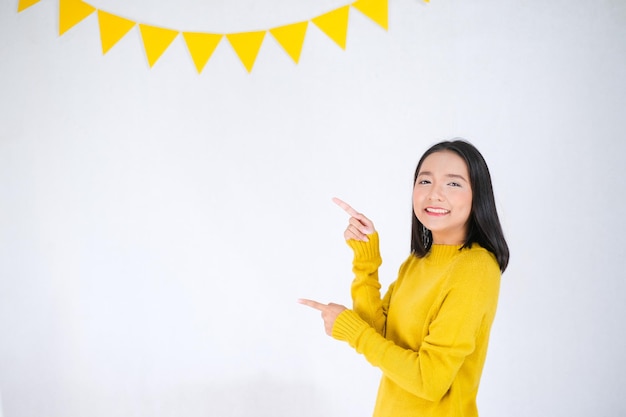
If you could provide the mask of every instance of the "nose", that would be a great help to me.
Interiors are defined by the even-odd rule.
[[[433,186],[430,190],[429,194],[428,195],[428,200],[435,201],[442,201],[443,199],[443,193],[439,186]]]

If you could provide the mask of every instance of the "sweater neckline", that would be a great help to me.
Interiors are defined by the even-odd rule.
[[[446,262],[450,260],[457,255],[458,255],[463,244],[457,245],[433,244],[431,247],[429,252],[426,257],[433,262],[438,263]]]

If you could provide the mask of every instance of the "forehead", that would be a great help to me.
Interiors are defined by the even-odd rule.
[[[422,163],[419,173],[425,172],[429,172],[434,175],[447,175],[452,174],[457,175],[461,175],[468,179],[468,169],[465,160],[460,156],[454,152],[450,151],[438,151],[427,156]]]

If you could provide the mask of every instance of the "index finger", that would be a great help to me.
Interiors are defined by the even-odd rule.
[[[320,311],[324,311],[325,307],[328,305],[320,303],[313,300],[305,299],[298,299],[299,303],[310,307]]]
[[[336,197],[335,197],[331,200],[340,207],[351,216],[354,217],[358,217],[360,214],[353,208],[347,203],[340,199]]]

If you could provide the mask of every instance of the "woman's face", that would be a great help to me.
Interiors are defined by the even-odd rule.
[[[467,227],[472,205],[472,192],[468,170],[465,161],[458,155],[451,151],[439,151],[428,156],[423,162],[414,185],[413,196],[413,208],[416,216],[424,226],[432,232],[434,244],[458,245],[464,243],[467,233]]]

